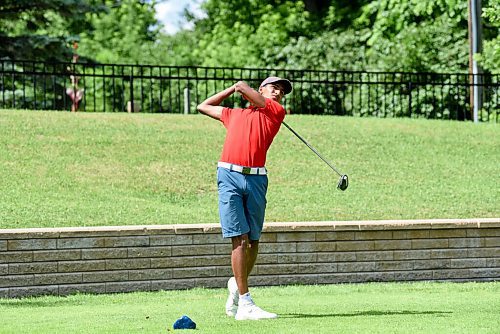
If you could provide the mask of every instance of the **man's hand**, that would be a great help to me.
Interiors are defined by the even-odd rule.
[[[208,98],[197,106],[197,110],[202,113],[206,115],[215,119],[220,120],[222,113],[223,107],[220,106],[221,102],[225,99],[232,95],[235,91],[235,85],[234,85]]]
[[[253,105],[257,107],[261,108],[265,107],[266,103],[265,98],[258,92],[253,89],[247,84],[243,81],[239,81],[234,85],[235,91],[236,92],[240,94]]]

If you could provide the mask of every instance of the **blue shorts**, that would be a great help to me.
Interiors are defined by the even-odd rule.
[[[267,175],[250,175],[244,174],[224,168],[218,166],[217,173],[217,178],[219,198],[219,211],[223,237],[228,238],[248,234],[250,240],[259,240],[262,231],[264,220],[266,204],[267,203],[266,196],[268,184],[268,180]]]

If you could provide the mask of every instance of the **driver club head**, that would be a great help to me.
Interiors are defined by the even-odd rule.
[[[343,191],[345,191],[347,189],[348,185],[348,176],[346,175],[341,175],[341,176],[338,183],[337,188]]]

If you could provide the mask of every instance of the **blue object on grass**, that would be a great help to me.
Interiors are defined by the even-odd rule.
[[[175,321],[173,325],[173,329],[196,329],[196,323],[192,320],[186,315],[183,315],[183,316]]]

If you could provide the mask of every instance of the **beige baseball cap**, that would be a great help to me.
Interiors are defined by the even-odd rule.
[[[284,90],[285,95],[290,93],[292,90],[292,85],[290,81],[279,77],[272,76],[267,78],[261,83],[260,88],[263,87],[268,84],[275,83],[279,83],[283,84],[285,91]]]

